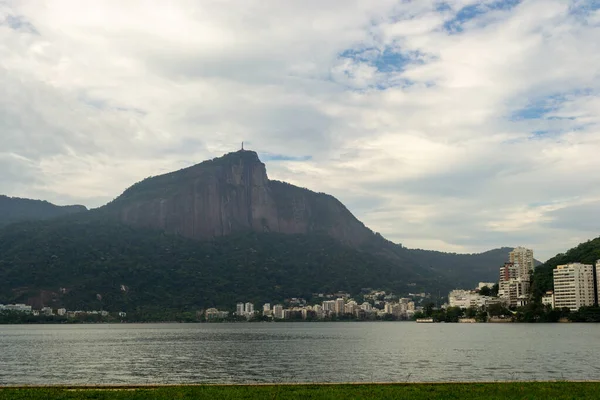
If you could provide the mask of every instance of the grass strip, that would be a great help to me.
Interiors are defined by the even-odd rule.
[[[501,399],[600,399],[600,382],[508,382],[501,383],[382,384],[296,385],[234,385],[226,386],[210,385],[188,386],[92,388],[49,387],[23,388],[0,388],[0,400],[73,399],[161,400],[182,399],[299,399],[303,400],[316,399],[413,399],[417,400],[444,399],[459,399],[463,400],[478,399],[494,400]]]

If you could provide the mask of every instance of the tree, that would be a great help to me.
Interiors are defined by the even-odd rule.
[[[488,314],[491,316],[498,316],[509,315],[510,311],[500,304],[491,304],[488,308]]]
[[[446,310],[445,321],[448,322],[458,322],[459,318],[461,318],[463,314],[463,310],[459,307],[450,307]]]
[[[499,288],[499,284],[497,283],[491,288],[491,292],[490,295],[494,297],[496,297],[498,296]]]
[[[432,302],[425,304],[425,315],[426,317],[430,317],[433,315],[434,303],[430,303]]]
[[[465,316],[468,318],[475,318],[478,312],[477,308],[472,307],[465,309]]]

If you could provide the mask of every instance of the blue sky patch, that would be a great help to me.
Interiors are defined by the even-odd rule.
[[[510,119],[514,121],[522,120],[537,119],[542,118],[546,114],[554,110],[555,108],[543,105],[537,104],[533,104],[512,113]]]
[[[499,10],[508,10],[516,6],[521,3],[521,0],[501,0],[486,4],[477,4],[465,6],[456,13],[455,17],[444,24],[444,29],[449,33],[459,33],[463,31],[463,24],[478,17],[490,11]]]
[[[8,15],[2,23],[8,26],[12,29],[17,31],[29,33],[39,35],[39,33],[33,24],[32,24],[23,17],[20,16]]]
[[[348,49],[340,53],[338,57],[351,59],[355,61],[365,63],[376,67],[379,72],[393,72],[402,71],[406,65],[417,62],[421,63],[422,54],[418,52],[400,52],[387,48],[382,51],[380,49],[372,48],[364,48],[362,49]]]
[[[510,114],[509,119],[513,121],[537,119],[554,120],[576,120],[576,118],[571,116],[559,117],[561,116],[547,116],[548,113],[558,110],[562,104],[575,98],[585,96],[594,96],[594,91],[589,88],[582,88],[563,93],[558,93],[538,99],[532,101],[524,107],[514,111]]]
[[[583,16],[587,16],[593,11],[600,9],[600,1],[596,0],[581,0],[569,6],[569,12],[574,15]]]

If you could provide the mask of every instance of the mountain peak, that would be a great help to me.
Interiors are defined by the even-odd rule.
[[[179,171],[145,179],[126,190],[122,195],[106,206],[105,210],[115,214],[120,221],[133,226],[158,228],[169,232],[196,239],[206,239],[243,231],[288,233],[293,234],[315,232],[326,233],[342,242],[355,244],[362,243],[374,234],[352,215],[343,204],[331,196],[317,193],[288,184],[269,180],[265,166],[255,151],[241,149]]]
[[[230,163],[236,163],[240,162],[245,163],[258,163],[262,164],[261,160],[256,152],[251,150],[242,149],[233,152],[227,153],[223,156],[212,159],[213,160],[203,162],[197,165],[215,163],[219,164],[223,162]]]

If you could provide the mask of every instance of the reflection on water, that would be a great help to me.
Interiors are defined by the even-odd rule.
[[[184,383],[333,382],[474,381],[576,379],[600,379],[600,367],[597,357],[600,352],[600,324],[428,324],[375,322],[371,323],[259,323],[219,324],[169,324],[0,326],[0,384],[49,384]]]

